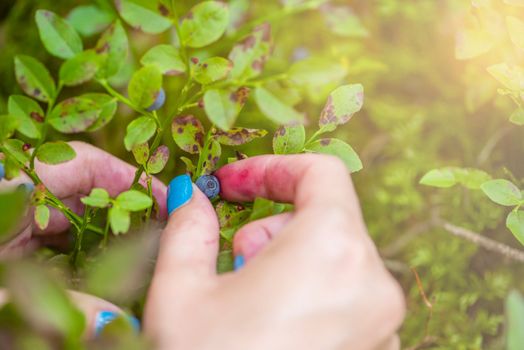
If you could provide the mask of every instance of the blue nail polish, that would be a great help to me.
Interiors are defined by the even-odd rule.
[[[99,336],[104,328],[106,326],[113,321],[119,316],[116,312],[108,311],[102,311],[98,313],[98,314],[95,321],[95,336]]]
[[[141,327],[140,322],[137,318],[133,316],[129,316],[129,321],[131,324],[134,330],[138,333],[140,332]]]
[[[244,256],[240,255],[239,255],[235,257],[234,262],[234,270],[236,271],[243,267],[245,264],[245,260]]]
[[[3,163],[0,163],[0,180],[2,180],[5,176],[5,168]]]
[[[191,179],[189,175],[186,174],[175,177],[169,184],[167,194],[167,207],[169,215],[176,210],[188,202],[192,197],[193,193],[193,189]]]
[[[29,195],[30,194],[34,191],[35,187],[33,183],[23,183],[17,186],[17,188],[18,190],[23,191]]]

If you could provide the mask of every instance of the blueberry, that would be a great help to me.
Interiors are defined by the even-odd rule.
[[[148,109],[146,110],[151,112],[159,109],[164,105],[166,96],[163,88],[161,88],[158,93],[155,100],[151,106],[147,108]]]
[[[5,169],[3,163],[0,163],[0,180],[2,180],[5,176]]]
[[[219,194],[220,190],[220,185],[219,181],[217,177],[213,175],[204,175],[199,177],[196,181],[197,186],[207,197],[211,199],[215,197]]]

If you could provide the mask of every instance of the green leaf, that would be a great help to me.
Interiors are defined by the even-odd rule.
[[[0,211],[3,215],[0,215],[0,243],[4,243],[10,240],[14,236],[19,234],[18,227],[23,217],[26,213],[26,194],[21,191],[15,191],[6,191],[0,192]]]
[[[356,172],[362,169],[363,165],[359,157],[352,147],[343,141],[336,139],[320,139],[308,145],[306,151],[310,152],[327,154],[331,155],[336,156],[342,160],[350,172]]]
[[[218,40],[223,35],[229,24],[229,11],[226,3],[215,1],[205,1],[199,3],[191,8],[187,15],[183,17],[180,27],[181,44],[194,48],[200,48],[208,45]]]
[[[11,262],[7,267],[4,278],[10,297],[11,302],[15,305],[17,310],[26,322],[36,329],[43,329],[64,339],[79,339],[85,330],[86,322],[85,317],[82,312],[77,309],[69,298],[64,288],[41,266],[23,260],[21,261]]]
[[[118,206],[114,206],[109,209],[108,216],[113,234],[117,235],[122,233],[126,233],[129,229],[130,225],[130,212]]]
[[[457,181],[453,172],[450,168],[445,168],[443,169],[434,169],[425,174],[422,178],[419,183],[428,186],[443,188],[448,188],[454,186],[457,182]]]
[[[326,20],[328,26],[332,32],[343,37],[359,38],[367,37],[369,34],[368,30],[364,27],[360,20],[355,14],[349,6],[335,6],[327,4],[321,7],[322,12]]]
[[[203,150],[202,159],[204,159],[202,166],[202,173],[201,175],[213,173],[217,168],[220,159],[221,153],[221,148],[220,143],[212,139],[208,147]]]
[[[171,45],[162,44],[154,47],[147,51],[144,55],[140,61],[142,65],[146,66],[149,65],[155,65],[159,70],[162,74],[169,75],[176,75],[184,73],[186,70],[186,65],[180,54],[179,49]]]
[[[249,89],[245,87],[242,87],[236,90],[234,89],[212,89],[207,91],[204,95],[204,108],[209,120],[219,128],[223,130],[228,130],[233,126],[240,112],[246,101],[249,94]]]
[[[147,163],[147,170],[149,174],[157,174],[161,172],[165,167],[169,159],[169,149],[166,145],[161,145],[154,151]]]
[[[450,168],[454,175],[457,182],[469,189],[478,190],[482,187],[480,186],[487,181],[491,180],[491,176],[482,170],[469,168]]]
[[[40,230],[45,230],[47,227],[49,223],[50,216],[50,212],[49,208],[45,205],[40,204],[36,206],[34,214],[34,219],[36,224]]]
[[[524,70],[522,67],[513,65],[511,66],[505,63],[488,66],[487,70],[495,79],[505,87],[510,90],[515,91],[519,91],[522,87],[522,81],[524,81]]]
[[[102,57],[93,50],[88,50],[80,53],[64,62],[61,67],[59,73],[59,78],[62,83],[67,86],[74,86],[82,84],[92,79],[98,71],[102,58]]]
[[[142,116],[134,120],[127,126],[126,135],[124,139],[124,144],[126,149],[130,151],[137,145],[147,142],[155,133],[156,129],[156,125],[155,121],[151,118],[146,116]]]
[[[110,12],[93,5],[76,6],[68,15],[67,20],[75,29],[77,32],[86,37],[99,33],[112,23],[114,19],[114,15]]]
[[[511,182],[507,180],[501,179],[494,179],[486,182],[481,185],[481,190],[494,202],[501,205],[506,206],[511,206],[518,205],[522,199],[522,195],[519,189]]]
[[[330,131],[334,130],[337,126],[342,125],[348,122],[354,114],[361,110],[364,102],[364,97],[363,86],[360,84],[343,85],[336,89],[329,95],[328,100],[321,114],[319,122],[319,126]]]
[[[254,221],[260,219],[273,215],[274,213],[275,202],[272,201],[264,198],[257,197],[254,202],[253,204],[253,208],[249,218],[250,221]]]
[[[130,100],[137,106],[145,109],[151,106],[159,93],[162,86],[162,74],[156,66],[151,65],[143,67],[133,74],[128,87],[128,92]]]
[[[197,64],[194,69],[193,78],[198,82],[203,85],[214,83],[227,77],[232,68],[232,62],[224,58],[220,57],[211,57]]]
[[[264,115],[271,120],[279,124],[285,124],[302,123],[304,120],[304,116],[293,108],[280,101],[277,97],[264,88],[258,87],[255,91],[255,100],[259,108]]]
[[[507,28],[511,39],[515,46],[516,46],[520,49],[524,49],[524,21],[516,17],[510,16],[506,16],[506,22]]]
[[[172,123],[172,135],[175,142],[181,149],[192,154],[200,153],[201,150],[204,145],[205,130],[201,122],[191,114],[186,116],[180,116],[174,119]]]
[[[33,139],[38,139],[41,135],[40,131],[44,118],[44,112],[37,102],[27,97],[20,95],[10,95],[8,102],[8,111],[10,115],[15,117],[18,121],[17,130],[24,135]]]
[[[267,134],[267,130],[257,129],[253,129],[238,127],[231,129],[227,131],[219,130],[214,130],[213,137],[220,143],[224,145],[232,146],[236,146],[244,144],[252,141],[255,139],[263,137]]]
[[[185,164],[186,168],[186,172],[192,175],[193,174],[195,173],[195,166],[189,158],[185,157],[180,157],[181,161]]]
[[[170,10],[170,6],[166,6],[166,2],[158,0],[121,0],[116,1],[117,9],[124,20],[133,27],[147,33],[154,34],[160,33],[170,28],[172,24],[169,18],[171,15]]]
[[[506,300],[505,306],[507,322],[506,327],[506,350],[521,350],[524,343],[524,332],[521,331],[524,329],[524,298],[517,290],[511,290]]]
[[[110,197],[108,193],[105,189],[101,188],[95,188],[93,189],[92,189],[89,195],[85,197],[81,198],[81,202],[92,207],[100,208],[104,208],[108,206],[110,203]]]
[[[233,68],[230,74],[233,79],[243,80],[244,81],[255,77],[261,74],[270,53],[271,45],[271,27],[267,22],[254,28],[252,33],[245,38],[241,42],[234,46],[228,57],[233,64]]]
[[[220,274],[232,271],[234,270],[234,258],[232,250],[224,250],[220,252],[219,253],[217,257],[217,273]]]
[[[24,142],[21,141],[16,139],[8,139],[3,142],[3,146],[8,153],[17,161],[22,164],[26,164],[29,160],[29,156],[27,152],[25,151],[24,150]]]
[[[99,69],[96,76],[101,79],[107,79],[114,76],[120,72],[122,68],[126,63],[128,54],[128,41],[126,33],[120,21],[117,20],[102,34],[95,47],[95,52],[101,56],[101,60]]]
[[[48,121],[56,130],[66,134],[88,131],[95,131],[109,122],[116,111],[117,105],[116,99],[108,95],[96,93],[91,93],[67,99],[58,104],[53,110],[49,116]]]
[[[51,11],[43,10],[38,10],[36,13],[36,21],[40,37],[45,47],[50,54],[63,59],[70,59],[83,50],[82,40],[74,28],[66,21]]]
[[[11,137],[19,126],[20,122],[17,118],[17,117],[10,115],[0,115],[0,141],[3,141]]]
[[[120,193],[117,197],[115,201],[117,206],[125,210],[130,211],[139,211],[144,210],[152,206],[153,202],[151,198],[146,194],[136,190],[128,190],[128,191]]]
[[[510,122],[516,125],[520,126],[524,125],[524,109],[522,108],[517,108],[511,115],[509,121],[510,119]]]
[[[511,231],[517,240],[524,246],[524,211],[517,210],[513,210],[508,215],[506,220],[506,224],[507,228]]]
[[[48,102],[55,98],[56,91],[55,84],[47,68],[39,61],[29,56],[19,55],[15,57],[15,73],[18,84],[26,94],[35,98],[43,102]]]
[[[62,141],[57,141],[53,142],[48,142],[41,145],[38,149],[36,155],[37,159],[43,163],[48,164],[54,165],[63,163],[71,160],[76,157],[76,153],[74,149],[68,144]]]
[[[300,124],[298,125],[280,126],[276,131],[273,138],[273,150],[275,154],[294,154],[302,152],[304,148],[306,135],[304,126]]]
[[[132,149],[132,152],[135,159],[137,163],[144,166],[149,158],[149,146],[147,142],[146,142],[135,145]]]

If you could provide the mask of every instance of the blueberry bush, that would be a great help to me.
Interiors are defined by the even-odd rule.
[[[82,341],[86,321],[67,296],[65,288],[88,292],[113,302],[140,318],[155,252],[158,208],[152,193],[153,175],[166,182],[185,171],[210,198],[219,218],[221,236],[218,273],[232,270],[231,242],[238,228],[250,221],[292,209],[290,205],[260,198],[251,203],[229,203],[219,198],[219,186],[212,174],[221,165],[258,154],[326,153],[341,158],[353,176],[369,230],[388,268],[395,274],[406,292],[408,313],[400,334],[404,349],[519,349],[523,348],[524,301],[519,291],[523,291],[524,229],[520,128],[524,123],[523,95],[524,1],[514,0],[455,1],[403,0],[349,1],[345,0],[197,1],[144,0],[22,1],[8,0],[0,5],[0,145],[2,178],[11,179],[24,172],[34,184],[0,192],[0,242],[9,242],[17,233],[17,225],[28,211],[39,229],[47,228],[51,208],[60,211],[72,225],[63,242],[45,242],[28,257],[0,262],[0,284],[9,291],[12,300],[0,308],[0,343],[22,349],[149,348],[125,319],[113,323],[95,341]],[[56,165],[75,159],[75,150],[66,142],[76,140],[92,143],[138,167],[129,190],[112,198],[106,190],[98,187],[81,199],[83,211],[70,208],[41,183],[34,161]]]

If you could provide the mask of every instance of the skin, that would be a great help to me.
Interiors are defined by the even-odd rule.
[[[208,198],[194,186],[193,197],[188,203],[171,214],[161,238],[158,260],[147,300],[143,325],[144,332],[154,340],[160,349],[400,349],[396,331],[404,318],[404,298],[398,285],[384,267],[375,247],[367,234],[354,188],[343,164],[335,158],[316,155],[264,156],[252,158],[225,166],[216,173],[221,183],[221,197],[234,201],[251,201],[257,196],[295,204],[295,211],[252,222],[238,232],[234,241],[234,253],[245,257],[247,265],[237,272],[219,276],[215,273],[219,238],[218,220]],[[132,167],[89,145],[74,143],[78,156],[90,160],[79,168],[68,163],[48,169],[39,167],[39,173],[52,191],[62,186],[61,197],[76,200],[79,194],[87,194],[91,187],[106,187],[112,195],[127,189],[134,172]],[[160,218],[165,217],[165,187],[155,181],[155,194],[161,206]],[[51,229],[46,234],[66,229],[66,224],[56,215]],[[96,314],[99,309],[81,307],[88,314]],[[61,176],[62,182],[52,179]]]

